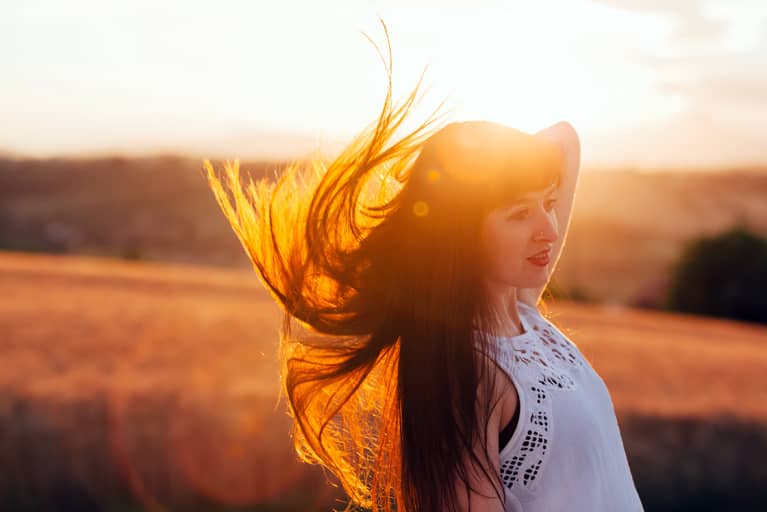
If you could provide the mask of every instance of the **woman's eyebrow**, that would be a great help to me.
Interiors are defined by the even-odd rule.
[[[513,206],[513,205],[527,203],[535,201],[538,198],[524,197],[520,197],[509,202],[509,204]],[[546,193],[538,196],[540,197],[548,197],[556,193],[557,189],[555,188]]]

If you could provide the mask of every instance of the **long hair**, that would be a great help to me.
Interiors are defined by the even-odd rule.
[[[239,161],[225,162],[223,183],[208,160],[203,161],[210,187],[262,281],[284,313],[279,339],[281,394],[287,396],[294,446],[302,461],[326,466],[340,481],[352,505],[380,511],[414,512],[457,509],[456,481],[468,482],[468,461],[483,463],[471,449],[478,438],[487,446],[487,421],[494,404],[477,402],[479,386],[486,382],[480,351],[493,356],[498,323],[482,281],[478,235],[481,220],[489,211],[530,190],[540,190],[559,179],[561,157],[552,144],[500,124],[482,121],[455,122],[440,126],[439,106],[424,122],[400,137],[393,137],[415,105],[423,76],[403,102],[392,106],[391,49],[389,44],[388,91],[377,121],[364,128],[328,165],[321,157],[288,164],[276,181],[240,182]],[[499,475],[485,475],[495,483],[497,495],[503,499]]]

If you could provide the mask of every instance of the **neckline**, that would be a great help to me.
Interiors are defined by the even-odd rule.
[[[522,311],[523,306],[520,305],[523,303],[518,303],[518,315],[523,328],[525,332],[512,336],[498,336],[498,338],[506,340],[515,340],[523,338],[529,336],[531,331],[531,327],[528,323],[525,317],[526,312]]]
[[[517,302],[518,307],[518,311],[520,322],[524,328],[524,332],[513,336],[491,336],[491,337],[502,340],[515,340],[522,339],[531,335],[532,327],[529,323],[526,316],[528,312],[523,309],[530,306],[520,301]]]

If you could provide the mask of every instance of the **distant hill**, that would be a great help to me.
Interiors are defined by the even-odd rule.
[[[0,159],[0,249],[109,256],[137,260],[173,261],[249,269],[250,263],[207,186],[200,160],[168,156],[149,158],[111,158],[84,160],[52,159],[28,160]],[[630,305],[652,306],[658,303],[667,283],[669,266],[675,262],[685,241],[726,228],[740,221],[758,234],[767,235],[767,169],[723,170],[719,172],[655,172],[583,170],[578,187],[571,228],[553,282],[574,296]],[[282,162],[241,162],[243,173],[256,179],[276,173]]]

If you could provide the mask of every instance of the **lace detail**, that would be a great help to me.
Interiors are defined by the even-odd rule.
[[[534,491],[537,476],[541,472],[548,458],[549,441],[552,437],[551,406],[549,395],[545,387],[534,385],[528,385],[528,389],[533,392],[534,401],[528,405],[528,413],[529,423],[524,426],[526,430],[519,447],[519,451],[507,459],[503,460],[500,466],[500,472],[503,484],[511,490],[518,482]]]
[[[534,492],[540,475],[545,470],[549,456],[551,440],[553,436],[554,421],[550,393],[552,389],[567,391],[577,389],[573,376],[587,365],[577,348],[541,316],[537,309],[523,304],[519,309],[525,333],[509,338],[499,338],[498,363],[514,376],[520,392],[526,395],[521,399],[526,402],[525,421],[520,422],[522,436],[506,446],[511,450],[501,459],[500,472],[503,483],[509,490],[520,486]]]
[[[570,342],[547,326],[540,326],[536,323],[527,337],[516,337],[512,342],[513,358],[514,364],[532,365],[534,371],[537,375],[536,380],[540,385],[555,387],[559,389],[575,389],[576,385],[572,377],[572,371],[582,368],[584,364],[582,357],[578,357],[576,350]]]
[[[541,328],[536,324],[532,329],[536,331],[540,330],[540,334],[539,338],[543,344],[547,346],[553,357],[564,363],[576,366],[584,366],[583,359],[577,354],[577,350],[575,346],[557,331],[552,331],[548,323]]]

